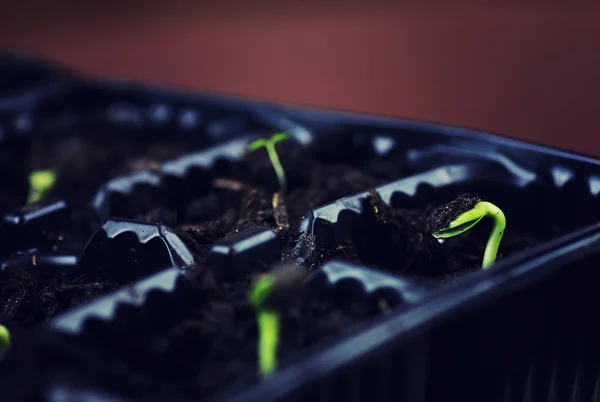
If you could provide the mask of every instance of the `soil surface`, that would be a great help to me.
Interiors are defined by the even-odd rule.
[[[227,387],[242,374],[256,372],[256,318],[247,301],[248,288],[254,276],[266,267],[229,283],[216,283],[205,258],[211,244],[241,229],[256,225],[271,227],[281,235],[284,250],[291,250],[299,240],[297,223],[310,209],[378,186],[411,173],[393,154],[385,158],[375,158],[365,146],[334,135],[331,140],[305,148],[292,141],[279,142],[277,149],[287,176],[288,194],[277,193],[277,179],[265,152],[261,150],[247,154],[242,162],[225,166],[210,178],[208,190],[190,198],[180,197],[177,206],[148,203],[147,195],[133,193],[131,203],[138,209],[129,218],[162,223],[174,229],[195,255],[197,265],[192,276],[200,289],[186,314],[158,335],[137,337],[130,345],[119,339],[117,349],[103,351],[105,361],[97,364],[98,378],[136,398],[164,400],[193,397],[201,399]],[[359,220],[359,229],[340,244],[320,244],[315,252],[323,257],[312,268],[332,256],[355,260],[392,272],[443,282],[480,267],[489,228],[483,221],[467,234],[441,244],[427,231],[427,220],[434,205],[424,205],[419,209],[396,209],[388,205],[373,191],[367,199]],[[69,228],[45,234],[46,242],[37,248],[66,253],[80,251],[89,237],[102,223],[86,205],[93,195],[109,178],[143,169],[153,170],[164,160],[186,153],[181,145],[165,144],[143,149],[127,143],[90,143],[86,140],[71,139],[33,151],[29,169],[52,168],[58,172],[58,182],[49,196],[68,200],[74,210]],[[20,264],[9,264],[0,274],[0,321],[8,326],[18,340],[23,331],[34,324],[47,321],[60,312],[87,302],[126,284],[107,281],[100,277],[61,275],[28,259]],[[387,301],[361,300],[341,303],[332,295],[313,294],[308,290],[282,311],[281,358],[359,326],[366,320],[389,309]],[[534,245],[542,240],[525,232],[507,231],[501,247],[501,257]],[[133,357],[123,352],[129,345],[135,352]],[[23,199],[8,201],[19,206]],[[291,260],[295,255],[283,253]]]
[[[94,342],[93,367],[86,368],[93,371],[94,384],[108,391],[141,401],[163,401],[204,400],[219,392],[230,390],[239,385],[240,378],[256,373],[258,336],[256,313],[247,302],[249,280],[223,286],[217,284],[209,270],[197,268],[194,297],[186,298],[185,314],[181,315],[181,307],[176,311],[162,311],[157,316],[178,316],[168,328],[158,326],[149,319],[146,326],[157,329],[140,336],[110,337],[110,325],[105,328],[106,333],[95,335],[103,340]],[[308,287],[280,307],[281,327],[278,356],[281,360],[291,356],[299,357],[298,352],[319,345],[325,345],[337,335],[351,333],[359,329],[368,320],[380,314],[387,314],[394,305],[384,300],[367,299],[355,294],[352,300],[336,298],[334,292],[327,294],[318,293]],[[149,310],[147,315],[152,318],[154,310]],[[124,327],[120,331],[130,331]]]
[[[263,150],[258,150],[247,155],[244,160],[217,173],[211,181],[212,190],[206,194],[190,199],[178,208],[166,208],[161,206],[148,210],[143,194],[134,194],[132,203],[139,206],[140,212],[130,217],[140,220],[159,222],[173,228],[194,252],[198,263],[204,263],[206,250],[217,240],[251,226],[268,226],[279,232],[284,242],[284,249],[291,248],[297,240],[297,223],[309,210],[336,200],[383,184],[408,173],[408,169],[391,158],[373,159],[357,162],[352,159],[356,151],[343,149],[347,141],[340,140],[333,143],[321,143],[305,148],[291,141],[277,144],[278,153],[286,174],[288,189],[288,194],[278,193],[278,182],[271,163]]]
[[[142,148],[137,141],[109,138],[103,140],[69,137],[59,141],[34,143],[22,155],[24,170],[53,169],[57,174],[57,182],[42,203],[60,199],[66,200],[71,208],[71,220],[59,230],[44,231],[31,250],[15,250],[6,257],[0,276],[0,322],[9,328],[17,343],[23,331],[37,323],[47,322],[55,315],[107,293],[124,284],[108,282],[94,276],[55,275],[56,269],[35,264],[36,253],[76,254],[81,251],[90,237],[104,223],[89,206],[89,201],[100,187],[110,179],[136,171],[157,169],[161,162],[194,151],[181,144],[165,142]],[[182,211],[161,207],[141,209],[140,214],[126,217],[166,224],[176,230],[193,250],[199,262],[204,262],[206,247],[225,236],[240,229],[254,225],[278,226],[274,216],[272,191],[277,188],[277,180],[269,161],[261,150],[248,155],[241,163],[224,171],[223,177],[215,176],[207,195],[185,201]],[[290,141],[278,145],[281,160],[288,175],[290,193],[285,196],[283,215],[290,223],[290,227],[279,231],[289,245],[296,241],[294,225],[306,211],[319,205],[383,183],[402,174],[403,168],[390,160],[360,161],[351,166],[349,159],[353,156],[345,141],[335,141],[306,149]],[[1,194],[9,211],[25,203],[27,192],[6,191]],[[148,205],[145,200],[139,205]]]
[[[140,161],[150,160],[156,163],[186,152],[182,144],[162,143],[140,148],[139,142],[114,139],[94,140],[72,137],[51,143],[36,142],[25,150],[18,147],[21,166],[24,172],[19,183],[11,181],[4,186],[13,186],[0,193],[0,206],[4,207],[3,213],[18,210],[20,206],[25,204],[27,196],[27,172],[43,169],[53,169],[57,175],[57,182],[41,203],[27,207],[30,212],[42,205],[57,200],[66,200],[70,206],[69,219],[57,228],[36,233],[35,239],[28,249],[2,250],[4,260],[0,269],[0,323],[9,327],[14,342],[18,342],[23,331],[35,324],[46,322],[59,313],[110,292],[123,285],[104,280],[94,275],[60,275],[54,267],[44,265],[43,260],[37,258],[38,253],[72,255],[80,253],[91,236],[103,223],[97,215],[88,205],[95,192],[109,179],[137,167]],[[3,231],[5,246],[12,237],[12,233]]]
[[[320,249],[321,259],[339,258],[358,261],[374,267],[410,278],[444,283],[455,279],[459,276],[481,269],[484,251],[493,223],[491,219],[483,219],[470,230],[459,236],[441,241],[433,237],[431,233],[434,224],[443,227],[461,213],[470,208],[479,199],[471,195],[460,195],[451,203],[439,206],[432,204],[420,209],[397,209],[385,203],[376,191],[371,191],[364,202],[362,214],[356,218],[360,230],[350,231],[340,244],[325,244]],[[532,223],[529,227],[515,224],[505,231],[497,257],[498,261],[516,252],[520,252],[558,235],[555,226]]]

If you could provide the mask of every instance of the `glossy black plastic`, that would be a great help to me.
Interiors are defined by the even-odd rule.
[[[88,321],[95,321],[99,320],[107,322],[112,321],[117,313],[118,308],[120,304],[140,307],[144,305],[150,292],[157,291],[170,293],[174,291],[181,276],[183,272],[178,267],[171,268],[150,276],[105,297],[96,300],[86,305],[86,306],[64,314],[54,319],[50,326],[56,331],[73,335],[84,332]],[[133,323],[124,319],[122,325],[132,326]]]
[[[2,261],[0,265],[0,271],[1,271],[12,265],[33,265],[32,262],[35,257],[35,269],[43,269],[56,271],[57,274],[68,273],[73,269],[77,267],[80,261],[80,256],[75,254],[68,254],[48,253],[40,252],[36,249],[18,252],[14,255]]]
[[[41,236],[43,231],[52,230],[68,227],[70,218],[70,209],[65,201],[60,200],[58,201],[42,202],[34,204],[29,204],[4,216],[2,223],[1,229],[4,239],[4,248],[11,250],[22,250],[39,246]]]
[[[381,296],[397,305],[407,303],[416,303],[423,299],[431,289],[425,284],[388,274],[353,263],[332,259],[311,274],[308,284],[317,292],[326,292],[334,288],[341,291],[345,291],[347,298],[352,298],[360,294],[374,298]]]
[[[453,195],[460,194],[459,188],[472,191],[479,188],[474,183],[483,182],[493,187],[495,183],[511,188],[522,189],[532,184],[536,179],[536,175],[532,172],[511,165],[507,166],[501,164],[486,162],[467,162],[461,164],[447,165],[399,180],[375,189],[385,203],[402,208],[417,207],[427,202],[441,202],[450,201]],[[354,218],[361,213],[369,191],[350,196],[310,211],[304,221],[300,225],[301,229],[315,239],[316,247],[310,248],[303,244],[299,245],[299,254],[306,263],[316,259],[316,254],[321,254],[324,244],[328,244],[333,247],[343,244],[344,240],[351,239],[353,235],[362,231],[360,223]],[[514,194],[498,195],[484,198],[498,200],[503,207],[508,204],[506,197]],[[443,191],[449,187],[454,187],[449,191]],[[503,192],[507,192],[503,186]]]
[[[163,164],[159,172],[142,172],[108,183],[98,194],[93,205],[106,218],[115,214],[131,216],[138,206],[128,204],[131,193],[145,187],[158,204],[172,205],[201,187],[188,171],[209,172],[219,157],[236,164],[250,139],[266,130],[288,129],[301,144],[316,141],[333,131],[348,133],[354,158],[396,158],[408,167],[409,176],[378,188],[384,202],[394,206],[409,207],[448,201],[460,191],[473,191],[500,202],[508,215],[522,222],[534,215],[550,218],[561,228],[561,237],[503,259],[490,270],[466,275],[455,283],[439,286],[381,272],[357,263],[327,261],[310,278],[306,286],[344,298],[369,298],[384,294],[396,303],[396,311],[371,322],[366,329],[283,362],[278,374],[264,382],[251,375],[215,396],[215,400],[241,401],[304,400],[409,401],[594,401],[600,394],[600,350],[595,341],[600,334],[594,307],[600,302],[596,289],[600,248],[600,209],[596,208],[600,186],[600,160],[466,129],[396,119],[327,111],[201,94],[188,94],[124,82],[93,81],[73,76],[72,80],[58,80],[52,91],[46,86],[19,98],[18,108],[0,102],[0,122],[8,140],[26,134],[62,135],[65,130],[90,125],[107,128],[109,132],[148,140],[169,134],[180,139],[193,134],[196,144],[219,146]],[[123,337],[143,336],[149,325],[169,325],[169,314],[182,314],[189,289],[184,272],[176,268],[160,272],[167,266],[190,266],[190,258],[167,229],[159,225],[112,220],[89,243],[83,258],[84,264],[113,263],[136,283],[55,319],[49,326],[42,327],[32,349],[49,359],[83,359],[94,354],[94,346]],[[301,226],[304,236],[316,239],[316,249],[326,243],[336,244],[361,229],[356,220],[367,193],[355,194],[308,212]],[[143,259],[153,254],[147,246],[150,242],[162,243],[160,254],[141,271],[132,268],[136,263],[120,254],[130,247],[138,248]],[[314,249],[300,241],[297,254],[306,261],[315,260]],[[45,390],[68,389],[70,385],[49,383]],[[102,391],[91,384],[87,395]],[[104,340],[97,334],[113,334],[114,338]],[[2,383],[8,394],[14,390]],[[113,246],[121,252],[107,252]]]
[[[254,137],[249,135],[244,137],[231,140],[207,150],[203,150],[163,163],[158,171],[138,171],[131,174],[113,179],[100,189],[94,198],[92,205],[102,217],[107,218],[114,216],[125,217],[133,216],[139,211],[141,206],[132,201],[136,192],[143,194],[156,205],[174,207],[182,203],[181,199],[187,199],[207,189],[216,168],[224,163],[231,163],[243,157],[247,146]]]
[[[121,219],[109,219],[96,233],[89,241],[84,251],[81,263],[81,270],[102,270],[107,275],[126,281],[136,280],[144,276],[170,266],[176,266],[184,269],[194,264],[194,257],[184,243],[168,228],[159,224]]]
[[[256,265],[268,267],[280,259],[281,253],[280,238],[274,231],[269,228],[261,227],[250,227],[229,236],[219,241],[212,245],[207,258],[212,267],[214,267],[214,271],[220,280],[226,280],[238,276],[242,276],[251,272],[252,267]]]
[[[96,370],[96,377],[75,385],[49,383],[51,394],[56,388],[71,387],[89,392],[106,379],[109,373],[102,371],[102,350],[120,350],[123,346],[135,343],[136,339],[152,337],[158,332],[162,333],[173,323],[185,316],[194,306],[193,299],[198,297],[184,272],[175,267],[158,273],[90,303],[73,311],[65,313],[55,318],[48,327],[39,333],[35,346],[45,362],[62,356],[62,364],[79,361],[82,348],[94,347],[95,351],[90,351],[89,360],[94,355],[97,360],[90,361],[82,365],[82,370]],[[388,302],[392,309],[424,301],[429,289],[415,282],[398,278],[359,266],[354,266],[341,262],[331,261],[306,279],[306,286],[318,294],[334,298],[341,306],[351,300],[372,304],[381,297]],[[418,347],[401,362],[395,364],[394,370],[411,373],[404,384],[398,384],[401,394],[411,398],[415,388],[410,378],[424,378],[424,373],[416,371],[426,367],[419,360],[426,345],[419,341]],[[233,385],[233,389],[245,389],[248,380],[243,380]],[[126,359],[131,359],[133,366],[138,358],[134,352]]]

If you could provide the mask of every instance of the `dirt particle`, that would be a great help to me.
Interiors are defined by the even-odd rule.
[[[436,208],[432,211],[427,219],[426,224],[427,230],[429,233],[433,233],[447,226],[460,215],[466,211],[472,209],[481,199],[477,196],[466,193],[460,195],[450,202]]]

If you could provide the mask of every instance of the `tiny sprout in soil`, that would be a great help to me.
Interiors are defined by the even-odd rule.
[[[0,349],[6,350],[10,347],[11,339],[9,330],[3,325],[0,325]]]
[[[275,145],[279,142],[289,138],[290,134],[286,132],[281,132],[273,135],[268,139],[263,138],[253,141],[248,147],[248,151],[251,152],[263,147],[266,149],[269,158],[277,176],[281,190],[285,192],[287,188],[287,185],[285,173],[278,156]]]
[[[30,189],[28,199],[28,203],[34,203],[41,200],[48,191],[52,189],[56,181],[56,175],[53,170],[41,170],[32,172],[29,176]]]
[[[277,351],[279,342],[280,322],[279,309],[282,304],[300,291],[302,287],[302,281],[305,275],[305,271],[301,266],[285,265],[270,273],[259,276],[253,285],[249,293],[249,303],[257,312],[259,338],[258,353],[258,366],[263,379],[271,375],[277,370]]]
[[[506,223],[505,215],[499,208],[490,202],[481,201],[478,197],[464,194],[447,204],[439,207],[434,210],[429,217],[427,224],[429,230],[435,238],[442,242],[446,239],[460,235],[466,232],[472,228],[482,219],[487,216],[493,218],[494,224],[485,249],[482,266],[484,270],[488,268],[495,263],[500,243],[504,234]]]

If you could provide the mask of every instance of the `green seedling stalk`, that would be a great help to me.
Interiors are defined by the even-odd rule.
[[[273,374],[277,369],[277,353],[279,340],[280,322],[280,313],[274,310],[262,310],[258,312],[258,322],[260,334],[259,347],[259,367],[261,375],[265,378]]]
[[[248,146],[248,150],[252,152],[260,148],[265,148],[271,163],[274,169],[278,179],[280,187],[284,192],[287,190],[287,184],[284,170],[277,153],[275,146],[278,142],[290,138],[289,134],[285,132],[275,134],[268,139],[262,138],[254,141]]]
[[[10,332],[8,330],[4,325],[0,325],[0,348],[1,348],[5,350],[9,349],[11,342]]]
[[[252,307],[256,309],[257,315],[259,337],[258,356],[258,366],[262,377],[266,378],[272,375],[277,369],[277,351],[279,342],[280,320],[280,314],[276,309],[264,307],[264,301],[270,294],[274,288],[275,280],[272,275],[266,274],[258,279],[249,295],[249,301]]]
[[[461,214],[446,227],[433,233],[434,237],[441,241],[453,237],[460,235],[469,230],[485,217],[493,218],[494,224],[485,249],[482,265],[482,269],[486,270],[495,263],[500,243],[504,233],[506,225],[506,219],[502,210],[490,202],[480,201],[471,209]]]
[[[30,189],[27,203],[34,203],[40,201],[45,195],[54,185],[56,181],[56,175],[53,170],[41,170],[32,172],[29,176]]]

